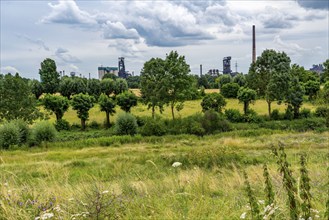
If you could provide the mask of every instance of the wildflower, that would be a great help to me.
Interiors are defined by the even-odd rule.
[[[319,214],[319,211],[315,209],[309,209],[313,212]]]
[[[265,201],[263,200],[258,200],[258,203],[261,204],[265,204]]]
[[[4,182],[4,186],[8,186],[8,185],[7,181],[5,184]]]
[[[310,217],[306,220],[312,220],[312,217]]]
[[[59,205],[56,206],[52,209],[56,211],[58,212],[62,212],[62,211]]]
[[[320,216],[319,215],[315,215],[315,218],[320,218]]]
[[[110,191],[106,190],[102,192],[102,194],[106,194]]]
[[[240,219],[245,219],[246,218],[246,214],[248,213],[245,212],[241,214]]]
[[[180,162],[174,162],[172,165],[172,167],[178,167],[182,165],[182,163]]]
[[[70,198],[67,200],[72,201],[74,200],[74,198]]]

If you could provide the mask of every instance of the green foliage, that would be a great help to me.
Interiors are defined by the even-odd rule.
[[[241,87],[238,92],[237,99],[238,97],[239,102],[243,102],[244,104],[244,114],[246,115],[249,109],[250,102],[251,103],[253,103],[256,99],[256,92],[255,90],[244,87]]]
[[[229,123],[218,113],[212,110],[209,110],[205,112],[203,117],[201,121],[201,124],[205,131],[205,133],[210,134],[217,132],[223,132],[231,130],[231,127]]]
[[[66,111],[68,110],[69,106],[69,100],[65,97],[56,95],[46,94],[42,100],[43,104],[45,108],[46,109],[53,112],[55,114],[56,118],[57,121],[61,119]]]
[[[122,113],[120,114],[119,114],[116,120],[115,127],[116,133],[119,135],[135,135],[137,132],[137,127],[138,127],[136,119],[132,114],[128,113]]]
[[[160,136],[165,135],[167,131],[164,122],[161,118],[145,118],[144,120],[144,124],[140,129],[140,134],[144,136]]]
[[[209,93],[204,96],[201,103],[202,111],[204,112],[208,110],[213,110],[220,113],[227,103],[222,95],[218,93]]]
[[[283,119],[281,117],[278,109],[274,109],[271,113],[270,119],[271,118],[273,120],[278,120]]]
[[[18,128],[16,124],[12,122],[8,123],[4,123],[4,124],[0,126],[0,148],[4,149],[8,149],[10,146],[17,145],[20,143],[20,133]]]
[[[35,97],[31,92],[31,89],[28,84],[27,80],[20,77],[18,73],[14,76],[10,75],[12,74],[2,75],[0,73],[0,121],[4,119],[8,121],[16,119],[21,119],[28,122],[31,122],[42,115],[37,107],[37,103]]]
[[[316,108],[315,112],[315,116],[318,117],[327,117],[325,116],[329,115],[329,107],[324,106],[320,106]]]
[[[55,140],[57,133],[56,129],[55,128],[50,122],[44,121],[40,121],[33,126],[32,131],[32,140],[33,144],[38,145],[39,145],[43,142],[51,142]]]
[[[96,79],[89,79],[87,82],[87,93],[92,96],[97,100],[99,97],[101,93],[101,84],[100,80]]]
[[[141,78],[140,76],[128,76],[126,80],[128,85],[128,88],[135,89],[140,88],[140,84]]]
[[[100,106],[100,110],[105,112],[106,114],[106,127],[110,128],[110,115],[112,115],[116,112],[115,109],[116,104],[114,100],[106,95],[105,94],[101,94],[98,100]]]
[[[155,109],[157,106],[162,113],[164,102],[164,96],[166,89],[164,82],[166,80],[165,77],[164,60],[157,58],[152,58],[152,59],[144,63],[143,69],[142,69],[140,78],[141,82],[140,84],[142,100],[148,107],[152,109],[152,117],[155,118]]]
[[[101,93],[103,93],[109,96],[113,93],[114,93],[115,89],[115,81],[113,79],[109,78],[103,78],[105,79],[101,80],[100,85],[101,89]]]
[[[301,167],[300,170],[301,175],[300,188],[300,196],[302,200],[301,207],[301,209],[302,213],[300,218],[307,219],[312,218],[311,211],[312,208],[311,203],[311,199],[312,197],[310,191],[311,188],[310,183],[310,179],[308,175],[308,171],[306,167],[306,159],[305,155],[301,155],[300,162]]]
[[[41,62],[41,67],[39,70],[39,72],[41,83],[45,93],[49,93],[52,94],[57,92],[58,90],[59,85],[60,81],[60,76],[56,69],[57,68],[56,65],[55,61],[49,58],[48,58]]]
[[[244,122],[253,123],[261,123],[265,120],[262,117],[257,114],[257,112],[253,111],[255,110],[249,109],[247,112],[247,114],[243,115],[243,120]]]
[[[321,82],[329,82],[329,59],[327,59],[323,64],[324,70],[322,74],[321,75]]]
[[[239,110],[235,109],[226,109],[225,112],[225,117],[231,122],[236,123],[241,122],[243,121],[243,117],[240,112]]]
[[[179,103],[183,103],[187,99],[189,95],[189,91],[191,87],[192,83],[190,76],[188,75],[190,71],[190,67],[186,62],[184,56],[180,56],[176,51],[171,51],[166,57],[164,64],[165,74],[165,78],[163,81],[164,88],[163,94],[164,98],[164,102],[169,104],[171,108],[172,118],[175,119],[174,112],[174,107]]]
[[[239,84],[235,83],[226,83],[228,84],[224,84],[221,88],[220,91],[222,95],[226,98],[237,98],[238,91],[240,87]]]
[[[118,80],[118,76],[115,75],[111,73],[107,73],[103,75],[105,76],[102,77],[102,80],[107,79],[111,79],[115,81],[117,78]]]
[[[221,90],[224,85],[232,82],[232,78],[231,75],[227,74],[223,74],[225,75],[221,75],[218,79],[219,85],[219,87]]]
[[[246,85],[246,79],[245,75],[238,73],[240,74],[235,75],[233,78],[233,83],[236,83],[241,87]]]
[[[59,90],[61,94],[69,99],[74,95],[81,93],[86,93],[87,91],[87,86],[84,79],[79,77],[70,77],[66,76],[62,78],[59,85]]]
[[[292,106],[288,105],[285,112],[284,117],[284,119],[289,120],[293,120],[294,118],[294,114]]]
[[[30,129],[26,122],[20,119],[16,119],[18,120],[11,121],[10,123],[13,123],[17,128],[19,132],[19,144],[23,144],[27,142],[30,134]]]
[[[126,80],[121,78],[118,78],[114,83],[114,94],[117,95],[125,92],[128,91],[128,85]]]
[[[129,91],[127,91],[120,94],[116,97],[117,101],[117,103],[120,107],[120,108],[126,112],[130,112],[131,108],[135,106],[137,106],[137,96],[133,93]]]
[[[29,83],[30,89],[31,87],[31,92],[35,95],[36,99],[40,99],[38,98],[43,94],[43,90],[44,90],[42,85],[39,81],[34,79],[35,80],[30,80]]]
[[[83,130],[85,129],[86,125],[86,120],[88,120],[89,116],[89,111],[94,105],[95,100],[94,97],[89,95],[80,93],[81,94],[74,95],[72,98],[72,102],[71,102],[73,109],[77,111],[78,118],[82,119],[81,120],[81,125]]]
[[[70,126],[69,122],[64,119],[60,119],[55,122],[55,127],[57,131],[66,130],[70,130]]]
[[[313,100],[315,99],[317,95],[320,90],[320,82],[318,81],[310,80],[303,84],[305,89],[305,94],[309,96],[309,100]]]
[[[254,197],[254,193],[250,185],[250,182],[249,182],[247,173],[244,170],[244,179],[245,179],[244,183],[246,192],[249,200],[249,204],[251,209],[252,219],[255,220],[260,220],[262,219],[260,213],[259,205],[258,204],[255,195]]]
[[[306,108],[302,108],[304,109],[301,109],[300,114],[299,113],[300,118],[307,118],[311,117],[311,110]]]
[[[265,187],[266,201],[266,205],[270,205],[274,203],[274,195],[275,195],[273,190],[273,186],[271,180],[270,175],[268,171],[268,168],[266,164],[264,164],[263,169],[263,174],[265,181]]]
[[[305,93],[305,91],[303,87],[300,83],[298,79],[298,78],[294,77],[290,85],[290,88],[287,96],[286,101],[292,108],[294,114],[294,118],[298,118],[299,116],[299,110],[303,102],[303,96]]]

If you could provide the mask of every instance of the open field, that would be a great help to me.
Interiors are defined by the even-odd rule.
[[[10,151],[0,151],[0,196],[1,202],[0,219],[32,219],[45,213],[53,213],[57,219],[98,219],[104,219],[106,214],[112,218],[137,219],[239,219],[240,215],[247,210],[247,198],[244,190],[242,170],[246,169],[258,200],[264,200],[262,166],[264,162],[268,163],[275,190],[278,209],[276,219],[286,219],[288,215],[286,208],[286,196],[277,167],[269,149],[270,145],[285,142],[288,158],[291,163],[296,179],[299,175],[298,167],[299,155],[304,151],[307,155],[314,205],[320,212],[320,219],[324,219],[325,202],[327,198],[327,189],[325,185],[328,181],[328,154],[329,132],[321,133],[287,133],[277,132],[271,135],[243,137],[238,134],[229,132],[200,138],[188,135],[180,136],[148,137],[107,137],[64,142],[49,143],[40,147]],[[175,168],[171,166],[174,161],[182,162],[182,166]]]

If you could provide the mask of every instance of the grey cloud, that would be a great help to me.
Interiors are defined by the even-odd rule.
[[[329,8],[329,1],[327,0],[297,0],[298,4],[302,7],[309,9],[319,9],[328,10]]]
[[[295,43],[287,43],[283,41],[279,35],[276,35],[274,38],[273,42],[278,48],[280,50],[284,51],[288,54],[294,56],[301,56],[303,52],[308,51],[304,48]]]
[[[62,62],[67,63],[77,63],[82,62],[77,57],[70,55],[68,50],[64,48],[58,48],[55,53],[56,57],[58,57]]]
[[[104,26],[104,38],[107,39],[139,39],[139,35],[136,29],[130,28],[132,29],[128,29],[120,22],[114,22],[108,21]]]
[[[291,28],[293,25],[293,21],[298,19],[297,17],[289,15],[280,11],[276,8],[270,7],[266,7],[265,13],[262,14],[258,16],[258,18],[263,24],[265,28],[272,29],[282,29]]]
[[[22,38],[28,41],[29,42],[39,46],[41,48],[42,48],[47,51],[50,51],[49,47],[45,44],[45,42],[40,39],[33,39],[27,36],[28,35],[23,35],[19,34],[17,36],[18,38]]]

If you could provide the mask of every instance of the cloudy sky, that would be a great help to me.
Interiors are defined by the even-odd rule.
[[[327,0],[279,0],[273,1],[267,0],[239,1],[235,0],[171,1],[148,0],[138,1],[89,1],[85,0],[77,1],[40,1],[19,1],[1,0],[1,73],[19,72],[22,76],[39,79],[38,71],[41,62],[46,58],[55,59],[59,71],[64,69],[66,73],[74,71],[87,77],[90,72],[92,77],[97,77],[97,67],[101,65],[106,66],[117,66],[119,56],[125,56],[126,69],[138,75],[145,61],[153,57],[163,57],[172,50],[177,50],[179,54],[184,55],[191,68],[192,73],[199,74],[199,65],[203,64],[203,73],[210,69],[222,69],[222,59],[226,56],[232,56],[232,68],[235,72],[235,62],[239,72],[247,73],[251,60],[252,24],[256,25],[257,57],[265,49],[269,48],[284,51],[291,57],[292,62],[303,66],[308,69],[314,64],[323,63],[329,56],[329,4]]]

